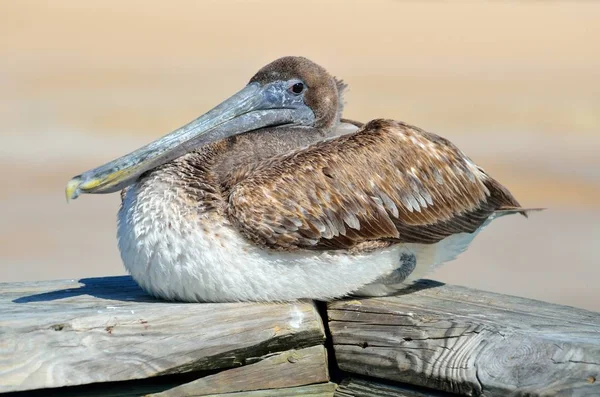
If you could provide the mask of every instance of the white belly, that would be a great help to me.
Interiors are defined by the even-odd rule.
[[[140,200],[135,186],[128,191],[118,218],[118,243],[124,265],[139,285],[151,294],[165,299],[189,301],[279,301],[306,298],[325,300],[349,294],[398,268],[402,252],[417,254],[417,266],[409,281],[422,277],[432,266],[453,258],[464,249],[440,250],[454,236],[433,245],[408,244],[395,246],[364,254],[350,254],[340,251],[315,251],[283,252],[264,249],[254,245],[244,238],[225,220],[212,213],[187,212],[183,206],[176,205],[177,199],[152,196]],[[468,235],[469,242],[476,234]]]

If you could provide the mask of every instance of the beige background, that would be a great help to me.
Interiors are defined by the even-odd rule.
[[[305,55],[350,84],[345,116],[365,121],[378,117],[396,118],[446,136],[513,191],[524,206],[547,206],[549,210],[528,219],[508,217],[495,222],[476,239],[469,251],[431,276],[442,281],[600,310],[599,274],[600,163],[600,3],[589,1],[471,2],[353,1],[104,1],[0,1],[0,281],[55,279],[121,274],[123,270],[115,243],[115,215],[119,200],[117,195],[85,196],[67,206],[63,186],[74,175],[117,157],[191,120],[242,87],[259,67],[282,55]]]

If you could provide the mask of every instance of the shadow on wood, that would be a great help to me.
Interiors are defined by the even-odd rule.
[[[153,301],[158,302],[165,302],[154,298],[141,289],[130,276],[113,276],[109,277],[85,278],[77,280],[79,286],[74,288],[59,289],[20,297],[13,300],[14,303],[26,303],[50,301],[75,297],[82,295],[88,295],[100,299],[147,302]],[[42,288],[49,282],[38,282],[39,287]],[[12,285],[24,284],[30,288],[31,283],[15,283]],[[74,282],[70,280],[69,285]],[[53,280],[52,284],[57,284]]]

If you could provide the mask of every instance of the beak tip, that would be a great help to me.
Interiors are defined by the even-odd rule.
[[[81,182],[80,178],[78,176],[73,178],[68,182],[65,191],[67,204],[71,200],[72,200],[76,199],[79,195],[80,191],[79,187]]]

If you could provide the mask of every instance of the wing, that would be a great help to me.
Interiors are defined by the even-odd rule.
[[[434,243],[454,233],[475,231],[494,211],[504,208],[519,208],[519,204],[505,188],[486,174],[451,143],[445,139],[406,124],[389,120],[374,120],[352,134],[321,142],[304,149],[259,163],[250,170],[241,170],[237,183],[230,189],[228,210],[231,221],[245,235],[258,244],[277,249],[349,249],[367,241],[380,241]]]

